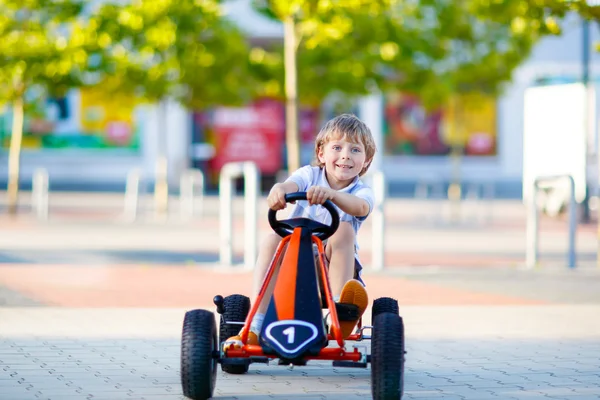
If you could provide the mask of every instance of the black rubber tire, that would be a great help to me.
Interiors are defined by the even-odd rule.
[[[230,337],[237,335],[241,329],[241,325],[235,325],[225,324],[224,321],[239,322],[244,322],[250,310],[251,302],[247,296],[236,294],[224,297],[224,312],[221,316],[220,320],[219,335],[219,343],[221,344]],[[249,366],[247,365],[225,365],[221,364],[222,371],[232,374],[243,374],[248,372]]]
[[[215,319],[213,313],[206,310],[199,309],[186,312],[183,324],[181,348],[181,381],[184,396],[194,400],[203,400],[211,398],[216,384],[217,360],[213,355],[218,355],[218,345]]]
[[[372,308],[372,325],[374,324],[375,318],[377,315],[382,313],[387,312],[399,315],[399,308],[397,300],[389,297],[382,297],[374,300]]]
[[[404,385],[404,353],[405,349],[403,320],[398,314],[385,312],[377,315],[374,320],[374,324],[372,340],[371,361],[371,375],[372,395],[374,400],[397,400],[402,398]]]

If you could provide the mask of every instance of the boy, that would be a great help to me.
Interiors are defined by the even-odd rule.
[[[316,166],[305,166],[294,172],[285,182],[275,184],[267,197],[267,203],[271,209],[278,210],[286,208],[285,194],[301,191],[307,191],[307,201],[299,201],[289,218],[302,217],[310,218],[325,224],[330,224],[331,218],[327,210],[320,206],[312,207],[331,200],[340,213],[340,224],[336,233],[327,240],[325,250],[332,293],[336,302],[354,304],[358,307],[360,319],[368,304],[368,297],[360,276],[362,268],[358,259],[357,251],[358,247],[356,239],[358,230],[373,208],[373,191],[358,178],[366,173],[376,151],[375,143],[369,128],[354,115],[343,114],[327,122],[317,136],[315,143]],[[260,247],[254,275],[254,292],[256,297],[260,289],[268,268],[281,238],[277,233],[271,233]],[[258,344],[258,337],[268,304],[261,304],[251,324],[248,340],[248,344]],[[340,325],[344,339],[351,334],[357,321],[341,321]],[[241,347],[241,338],[239,334],[228,339],[225,344],[225,349],[230,346]],[[266,298],[270,298],[272,287],[266,293]]]

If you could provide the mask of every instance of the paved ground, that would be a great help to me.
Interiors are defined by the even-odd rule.
[[[179,360],[181,325],[185,311],[194,308],[214,309],[210,302],[214,294],[249,293],[251,273],[238,266],[229,267],[218,264],[218,223],[216,199],[207,199],[203,216],[182,222],[176,211],[168,222],[155,221],[147,211],[135,225],[119,221],[120,199],[97,194],[93,196],[53,197],[49,222],[39,222],[26,213],[14,220],[0,213],[0,399],[180,399]],[[386,204],[386,271],[370,272],[370,226],[368,222],[361,233],[361,255],[367,267],[365,277],[371,298],[389,295],[398,299],[406,327],[407,363],[405,399],[600,399],[600,268],[596,267],[596,226],[581,226],[578,233],[578,269],[565,268],[566,221],[542,220],[540,267],[532,270],[524,269],[524,211],[521,204],[507,201],[468,207],[460,223],[451,225],[441,204],[391,200]],[[240,377],[218,373],[216,399],[335,399],[370,398],[370,369],[342,369],[318,362],[292,369],[275,365],[252,365],[249,373]],[[238,260],[242,249],[241,229],[236,229],[235,244]],[[259,236],[269,231],[261,208]],[[241,204],[236,201],[237,228],[242,228]],[[359,344],[370,348],[368,341]]]
[[[408,306],[402,310],[407,328],[406,399],[596,399],[600,397],[600,373],[598,369],[600,350],[598,306],[510,307],[430,307]],[[5,308],[0,311],[3,323],[1,331],[0,393],[7,399],[181,399],[179,374],[180,328],[184,309],[159,309]],[[305,367],[288,368],[274,365],[253,365],[247,375],[235,376],[219,373],[215,398],[226,399],[298,398],[305,399],[323,399],[370,398],[370,369],[341,369],[324,362],[314,362]]]

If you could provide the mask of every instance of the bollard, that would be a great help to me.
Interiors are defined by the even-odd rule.
[[[495,195],[495,186],[493,182],[489,182],[483,185],[483,197],[484,203],[488,206],[484,208],[488,211],[484,211],[484,218],[485,222],[490,223],[493,221],[493,210]]]
[[[468,185],[465,195],[465,205],[463,214],[467,221],[477,222],[481,206],[482,206],[480,192],[480,187],[477,183],[472,183]]]
[[[489,182],[471,182],[467,187],[464,200],[465,202],[465,207],[463,207],[463,215],[466,221],[485,223],[491,223],[493,211],[493,201],[495,194],[494,184]]]
[[[421,180],[416,183],[414,197],[418,201],[428,201],[429,203],[428,207],[426,207],[426,214],[422,216],[422,220],[432,222],[439,221],[443,221],[444,218],[443,213],[443,205],[437,203],[439,199],[440,203],[444,198],[444,191],[442,181],[437,181]]]
[[[125,194],[124,201],[124,207],[123,218],[126,222],[130,223],[134,222],[137,218],[138,213],[139,197],[139,192],[141,177],[141,170],[138,168],[134,168],[128,173],[127,177]]]
[[[374,194],[374,204],[372,212],[372,268],[377,271],[383,270],[385,265],[385,252],[384,248],[385,234],[385,222],[384,207],[387,189],[386,184],[385,177],[382,171],[378,170],[373,172],[372,181],[372,187]]]
[[[201,215],[203,210],[205,177],[202,171],[198,169],[189,169],[183,173],[180,179],[180,212],[182,220],[185,220],[194,217],[195,209],[195,203],[196,185],[199,188],[198,195],[200,201],[199,212]]]
[[[557,176],[551,176],[539,177],[534,180],[532,193],[527,208],[526,237],[527,242],[526,249],[526,268],[533,268],[537,265],[539,254],[539,213],[537,199],[537,193],[541,182],[554,180],[567,179],[570,185],[569,216],[569,236],[568,241],[567,264],[569,268],[575,268],[576,264],[576,255],[575,251],[577,218],[577,204],[575,198],[575,183],[572,175],[561,175]]]
[[[258,212],[258,198],[260,174],[256,164],[252,162],[235,162],[225,164],[220,171],[219,184],[220,222],[220,263],[226,265],[233,265],[233,241],[232,237],[233,213],[232,209],[233,187],[233,179],[243,176],[244,182],[244,264],[247,269],[253,269],[257,258],[257,244],[258,228],[257,224]]]
[[[48,199],[49,195],[49,177],[46,169],[42,168],[39,168],[34,171],[32,182],[32,209],[35,213],[38,219],[43,220],[48,220],[49,203]]]
[[[427,182],[423,181],[419,181],[415,186],[414,198],[420,200],[427,200],[429,196],[429,185]]]

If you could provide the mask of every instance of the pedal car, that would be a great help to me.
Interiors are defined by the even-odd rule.
[[[224,372],[234,374],[246,373],[251,363],[267,363],[278,358],[280,365],[304,365],[311,360],[331,360],[333,367],[365,368],[371,363],[372,394],[374,399],[401,399],[403,392],[405,347],[403,321],[399,314],[397,301],[388,297],[376,299],[372,306],[372,326],[364,326],[360,319],[354,332],[347,338],[342,337],[339,321],[358,319],[358,310],[355,305],[334,303],[327,273],[323,241],[333,235],[339,226],[339,216],[333,202],[327,201],[322,205],[332,216],[331,226],[305,218],[277,220],[275,211],[269,210],[268,218],[272,229],[282,237],[261,289],[252,306],[249,298],[243,295],[216,296],[213,301],[220,316],[218,339],[214,313],[200,308],[186,312],[183,324],[181,355],[181,379],[184,396],[196,400],[211,398],[215,389],[218,363]],[[260,334],[258,346],[247,343],[250,324],[272,279],[276,279]],[[223,342],[230,337],[238,334],[242,328],[242,347],[224,349]],[[366,339],[371,339],[371,353],[367,355],[367,346],[354,345],[352,351],[345,348],[346,341],[359,342]],[[287,202],[307,199],[305,191],[286,195]],[[319,250],[316,260],[313,245]],[[371,335],[365,334],[365,330],[370,330]],[[276,268],[279,274],[274,278]]]

